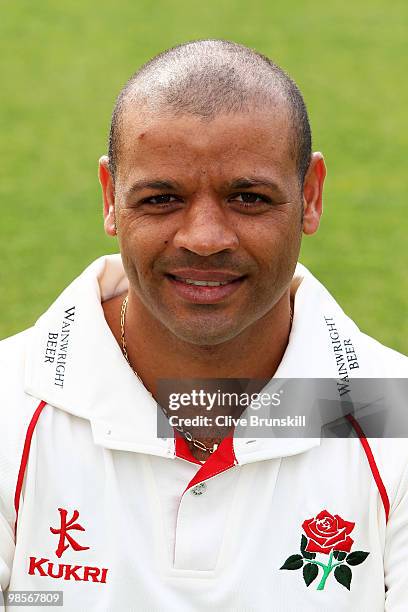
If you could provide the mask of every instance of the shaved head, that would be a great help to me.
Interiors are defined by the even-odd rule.
[[[112,117],[109,139],[109,167],[113,180],[117,172],[124,126],[128,109],[168,116],[193,115],[209,121],[220,115],[228,115],[262,109],[286,114],[290,126],[288,148],[290,155],[296,162],[301,187],[311,158],[311,132],[306,108],[302,95],[293,80],[278,66],[265,56],[245,46],[223,40],[199,40],[182,44],[161,53],[144,64],[127,82],[117,98]]]

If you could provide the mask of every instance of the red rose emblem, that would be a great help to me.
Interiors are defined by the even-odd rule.
[[[309,552],[318,552],[328,554],[333,550],[349,552],[354,541],[349,535],[354,528],[356,523],[345,521],[338,515],[331,515],[327,510],[323,510],[314,518],[303,521],[302,527],[309,540],[305,550]]]

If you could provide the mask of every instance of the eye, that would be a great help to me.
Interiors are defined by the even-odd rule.
[[[238,201],[243,208],[250,208],[255,206],[253,205],[270,203],[271,202],[270,198],[260,194],[252,192],[244,192],[240,193],[234,194],[230,197],[232,201]]]
[[[159,195],[153,196],[145,198],[140,202],[143,204],[150,204],[154,205],[158,208],[166,208],[175,202],[179,201],[178,197],[172,194],[161,194]]]

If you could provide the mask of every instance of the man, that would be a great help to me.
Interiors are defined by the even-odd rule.
[[[407,377],[407,359],[360,332],[319,282],[298,261],[302,233],[312,234],[318,229],[326,170],[322,154],[311,152],[310,128],[302,96],[291,78],[264,56],[232,42],[212,40],[183,44],[152,59],[133,76],[119,96],[112,119],[109,154],[100,159],[99,176],[103,192],[105,232],[118,238],[121,255],[99,258],[69,286],[32,329],[2,342],[1,358],[3,381],[0,426],[7,434],[0,449],[0,583],[11,591],[63,591],[65,610],[356,610],[369,612],[407,610],[408,491],[407,448],[403,440],[367,440],[357,422],[352,422],[355,434],[347,439],[238,437],[208,429],[200,437],[195,427],[164,438],[156,434],[156,405],[160,380],[234,379]]]

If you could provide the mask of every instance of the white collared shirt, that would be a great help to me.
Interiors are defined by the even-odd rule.
[[[370,440],[371,461],[358,437],[347,439],[290,438],[226,438],[204,465],[194,459],[182,437],[157,438],[157,403],[130,369],[104,318],[101,302],[127,290],[127,282],[119,254],[98,259],[63,292],[33,328],[0,343],[2,390],[0,430],[7,433],[0,450],[0,585],[11,590],[63,590],[64,610],[229,611],[297,610],[378,612],[408,609],[408,445],[404,439]],[[303,277],[295,294],[293,326],[286,351],[274,378],[338,378],[340,352],[349,377],[408,377],[408,359],[363,334],[305,267],[298,263],[296,275]],[[345,560],[323,552],[303,554],[300,543],[313,540],[312,530],[328,528],[327,548],[353,540],[349,552],[369,553]],[[291,555],[300,555],[302,566],[297,569],[280,569]],[[358,366],[350,368],[345,347],[352,345]],[[341,569],[332,568],[320,587],[328,564],[338,563]],[[312,564],[319,572],[307,587],[307,578],[313,576]],[[24,464],[24,478],[18,487],[20,465]],[[18,504],[17,535],[13,537]]]

